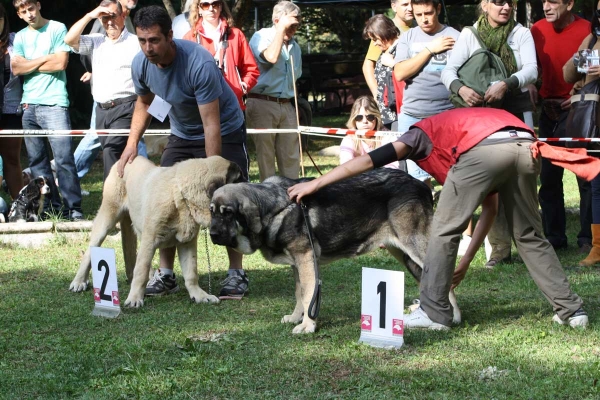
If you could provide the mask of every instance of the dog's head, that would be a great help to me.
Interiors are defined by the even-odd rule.
[[[175,165],[176,171],[175,179],[180,193],[175,199],[177,208],[188,207],[192,213],[194,221],[202,226],[208,226],[210,218],[208,209],[212,195],[219,187],[231,183],[239,182],[243,180],[241,172],[237,165],[219,156],[214,156],[204,159],[195,159],[184,161]]]
[[[216,244],[230,247],[244,254],[252,254],[257,248],[252,243],[252,238],[260,233],[263,227],[259,208],[248,191],[248,185],[244,184],[229,184],[217,189],[213,194],[210,206],[211,217],[210,232],[211,240]]]

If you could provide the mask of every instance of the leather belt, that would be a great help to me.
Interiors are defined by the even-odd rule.
[[[507,130],[502,130],[497,132],[496,132],[488,136],[486,139],[500,139],[513,138],[534,139],[534,136],[530,133],[525,131]]]
[[[118,105],[126,103],[137,100],[137,95],[133,95],[125,97],[116,99],[103,103],[97,103],[99,107],[106,110],[106,109],[110,109]]]
[[[248,98],[253,98],[265,100],[274,102],[282,104],[287,103],[288,103],[292,100],[289,98],[284,98],[272,97],[267,95],[251,93],[248,93]]]

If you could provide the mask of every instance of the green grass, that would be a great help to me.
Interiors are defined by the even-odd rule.
[[[393,351],[377,349],[357,343],[360,333],[360,295],[361,267],[404,270],[383,250],[352,260],[343,260],[322,268],[323,298],[317,333],[310,335],[291,335],[292,326],[278,322],[294,308],[294,282],[289,267],[272,265],[256,254],[243,259],[249,274],[251,293],[241,301],[225,301],[217,305],[191,304],[185,289],[168,297],[146,299],[144,308],[137,310],[124,309],[120,318],[109,320],[91,316],[93,300],[91,291],[76,294],[67,291],[87,242],[58,237],[47,247],[32,250],[0,245],[0,399],[50,399],[67,398],[96,399],[338,399],[600,399],[600,350],[599,305],[600,269],[576,266],[581,257],[573,248],[559,253],[574,290],[583,297],[592,323],[585,332],[551,324],[552,310],[520,263],[501,265],[492,271],[483,268],[484,256],[481,249],[464,283],[456,290],[464,322],[449,332],[405,332],[403,348]],[[201,287],[208,290],[207,250],[210,254],[212,292],[216,292],[228,266],[225,249],[209,244],[208,251],[201,236],[198,256]],[[84,199],[84,210],[91,218],[100,201],[102,172],[99,161],[81,185],[92,194]],[[112,238],[104,246],[116,248],[121,295],[125,297],[129,289],[123,269],[120,242]],[[572,174],[565,174],[568,207],[577,207],[577,187]],[[578,216],[569,214],[569,241],[575,248]],[[418,296],[417,284],[407,276],[405,302]],[[311,139],[309,145],[314,159],[318,147],[325,146],[336,139]],[[318,164],[328,170],[337,164],[337,160],[315,157]],[[489,366],[498,368],[496,374],[482,374]],[[250,175],[257,181],[255,161]]]

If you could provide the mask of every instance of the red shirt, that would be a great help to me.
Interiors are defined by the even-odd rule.
[[[572,58],[573,54],[577,52],[579,47],[582,42],[591,32],[591,26],[590,22],[574,15],[574,21],[561,31],[559,32],[554,29],[553,25],[544,19],[537,22],[532,26],[531,31],[535,44],[538,63],[541,69],[542,77],[542,85],[539,93],[542,98],[561,98],[565,99],[569,98],[573,84],[566,83],[563,76],[563,66]]]

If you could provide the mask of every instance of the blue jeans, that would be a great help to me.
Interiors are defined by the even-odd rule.
[[[98,136],[95,132],[89,131],[82,139],[75,150],[74,157],[78,176],[81,180],[88,172],[101,149],[101,145]],[[138,144],[138,155],[148,158],[145,142],[143,136]],[[95,129],[96,123],[95,108],[96,110],[96,102],[94,102],[92,112],[90,124],[90,129]]]
[[[68,136],[55,136],[49,135],[45,137],[24,137],[27,150],[31,172],[34,177],[41,176],[45,177],[51,189],[50,199],[46,198],[43,211],[53,211],[67,217],[81,212],[81,191],[72,150],[72,138]],[[29,104],[23,113],[22,122],[24,129],[47,130],[71,130],[68,108],[64,107]],[[60,193],[62,197],[62,201],[53,177],[50,162],[50,144],[55,161],[57,176],[60,186]]]
[[[409,130],[410,126],[422,120],[421,118],[417,118],[410,115],[403,113],[398,114],[397,127],[397,131],[400,132],[400,136],[404,133]],[[413,177],[422,181],[432,178],[429,174],[418,166],[415,162],[411,160],[407,160],[407,172]]]

